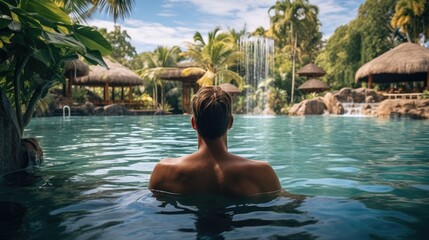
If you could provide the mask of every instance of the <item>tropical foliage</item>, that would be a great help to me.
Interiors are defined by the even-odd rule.
[[[152,87],[153,91],[152,91],[154,103],[153,103],[155,108],[168,109],[165,108],[166,104],[164,104],[164,92],[166,83],[159,78],[159,75],[164,71],[172,67],[176,67],[178,62],[181,58],[180,54],[181,52],[180,48],[176,46],[170,48],[165,46],[158,46],[153,52],[149,52],[143,53],[138,56],[138,60],[135,59],[133,63],[138,64],[135,62],[139,61],[142,68],[138,70],[142,78],[149,82]],[[159,96],[160,98],[161,101],[159,101]]]
[[[391,20],[391,26],[396,29],[399,29],[400,32],[406,35],[408,42],[419,42],[419,35],[423,34],[426,39],[429,35],[429,2],[426,0],[399,0],[395,6],[395,12]]]
[[[99,64],[107,67],[102,58],[102,54],[109,54],[111,50],[110,44],[104,39],[100,33],[89,27],[73,23],[68,15],[52,1],[41,0],[23,1],[8,1],[0,0],[0,7],[0,90],[4,91],[14,105],[19,127],[22,132],[29,123],[35,107],[39,99],[47,94],[49,87],[55,83],[64,81],[64,61],[76,59],[80,56],[84,57],[87,61],[93,64]]]
[[[78,0],[54,0],[55,3],[60,7],[76,21],[80,22],[84,22],[89,18],[96,12],[104,12],[113,17],[115,23],[119,18],[123,19],[129,16],[133,8],[134,4],[134,0]]]
[[[110,57],[123,65],[127,65],[128,62],[137,55],[136,49],[130,42],[131,38],[128,34],[126,30],[121,30],[121,27],[118,25],[114,26],[114,30],[109,32],[106,28],[97,29],[110,44],[112,47],[112,51]]]
[[[294,99],[295,81],[296,60],[304,64],[313,61],[320,48],[321,38],[322,36],[320,32],[320,23],[317,16],[318,12],[317,6],[311,4],[306,0],[297,0],[293,1],[289,0],[283,0],[281,1],[277,1],[269,10],[271,25],[271,33],[276,41],[277,48],[279,49],[283,56],[290,56],[292,63],[291,85],[290,92],[292,103]]]
[[[183,76],[200,74],[203,76],[196,82],[201,86],[219,85],[220,83],[229,82],[235,82],[239,88],[243,88],[243,81],[240,75],[229,69],[236,65],[241,56],[241,54],[237,47],[237,43],[230,33],[221,33],[219,27],[216,27],[213,31],[208,33],[208,39],[205,41],[200,32],[196,32],[193,38],[195,43],[188,43],[188,50],[183,54],[200,67],[193,67],[187,68],[182,71]]]
[[[374,0],[367,0],[364,4],[360,6],[357,18],[346,25],[340,26],[328,40],[324,50],[318,56],[316,60],[316,64],[323,68],[327,73],[325,77],[330,86],[335,89],[354,86],[354,76],[359,67],[369,61],[385,52],[404,40],[401,35],[398,35],[390,26],[389,22],[394,10],[396,0],[386,0],[382,1]]]

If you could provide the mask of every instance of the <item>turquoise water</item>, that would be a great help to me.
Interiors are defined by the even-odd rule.
[[[197,149],[195,133],[190,126],[189,116],[125,116],[121,117],[73,117],[67,121],[60,118],[34,118],[24,135],[38,138],[45,154],[45,164],[39,168],[4,176],[0,181],[0,239],[192,239],[273,239],[284,238],[307,239],[426,239],[429,234],[429,121],[397,120],[383,120],[372,118],[315,116],[311,117],[258,117],[236,116],[235,124],[229,134],[229,148],[231,152],[250,158],[268,161],[276,171],[284,189],[295,196],[284,195],[254,199],[231,199],[218,196],[195,196],[154,198],[147,188],[152,169],[159,160],[165,157],[178,157]]]

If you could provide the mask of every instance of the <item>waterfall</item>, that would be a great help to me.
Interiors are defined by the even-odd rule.
[[[244,55],[243,61],[239,64],[240,68],[240,73],[244,74],[244,78],[246,99],[246,113],[263,113],[266,103],[266,92],[267,88],[270,83],[270,79],[273,75],[274,69],[274,41],[275,40],[259,36],[242,36],[239,41],[240,50]]]
[[[373,115],[379,104],[380,103],[348,103],[344,102],[342,103],[341,103],[344,109],[344,116],[364,116]]]

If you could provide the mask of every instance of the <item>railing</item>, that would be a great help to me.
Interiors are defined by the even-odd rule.
[[[66,118],[66,110],[68,110],[68,116],[67,117],[69,117],[70,119],[71,114],[71,110],[69,106],[68,105],[64,105],[63,108],[63,118]]]
[[[389,99],[419,99],[422,94],[423,93],[383,93],[383,95],[387,97]]]

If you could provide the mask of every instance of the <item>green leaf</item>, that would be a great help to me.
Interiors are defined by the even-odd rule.
[[[98,51],[89,50],[83,57],[90,63],[95,65],[98,64],[102,66],[107,69],[109,69],[109,68],[103,59],[103,58],[100,52]]]
[[[77,51],[83,55],[86,51],[85,46],[81,43],[75,39],[69,36],[63,34],[52,32],[44,32],[42,35],[45,43],[52,44],[59,47],[67,47]]]
[[[48,20],[56,22],[60,22],[68,24],[72,24],[72,23],[69,16],[60,8],[52,1],[40,0],[30,0],[26,1],[21,1],[22,5],[21,7],[24,11],[37,13],[38,14],[44,18]]]
[[[2,29],[8,26],[12,21],[12,20],[9,16],[5,15],[0,15],[0,29]]]
[[[89,49],[92,50],[97,50],[103,55],[107,55],[111,53],[112,49],[110,44],[99,32],[94,29],[90,27],[84,26],[80,26],[75,29],[74,30],[74,34],[77,39],[85,46]]]

